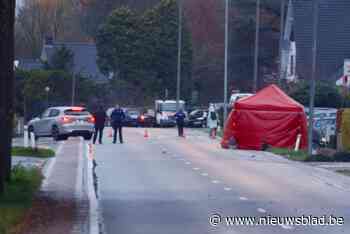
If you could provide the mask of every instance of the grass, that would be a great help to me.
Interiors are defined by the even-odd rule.
[[[289,159],[297,161],[314,162],[350,162],[350,153],[348,152],[338,152],[332,155],[329,155],[320,153],[315,155],[311,155],[309,156],[306,151],[298,151],[296,152],[290,149],[278,148],[271,148],[267,150],[278,155],[286,156]]]
[[[5,184],[5,190],[4,194],[0,195],[0,234],[7,234],[12,233],[15,227],[23,218],[27,210],[31,207],[34,195],[38,190],[41,184],[43,178],[41,173],[39,169],[27,169],[20,166],[16,166],[12,172],[12,177],[11,182]]]
[[[297,161],[307,161],[308,157],[308,155],[306,151],[295,151],[291,149],[277,148],[272,148],[267,151],[269,151],[275,154],[281,155],[286,157],[289,159]]]
[[[345,175],[350,176],[350,170],[338,170],[337,172]]]
[[[53,157],[55,156],[55,152],[53,150],[49,149],[43,149],[41,148],[35,149],[28,147],[29,148],[21,147],[13,147],[12,150],[12,155],[15,156],[35,157],[42,158],[48,158]]]

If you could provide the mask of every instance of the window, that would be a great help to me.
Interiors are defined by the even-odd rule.
[[[41,118],[45,118],[49,117],[50,111],[50,109],[47,109],[46,111],[41,114]]]
[[[59,110],[55,109],[52,109],[50,112],[49,117],[57,117],[59,114],[60,113]]]

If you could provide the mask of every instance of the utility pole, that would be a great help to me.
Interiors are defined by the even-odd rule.
[[[224,79],[224,111],[223,122],[223,126],[225,126],[225,124],[227,117],[227,94],[228,76],[228,32],[228,20],[229,22],[228,16],[229,18],[228,12],[229,4],[229,0],[226,0],[225,5],[225,60]]]
[[[314,102],[316,83],[317,59],[318,36],[319,11],[319,1],[317,0],[313,0],[313,36],[312,57],[312,71],[310,85],[310,96],[309,115],[309,119],[308,140],[308,154],[310,155],[312,154],[312,150],[313,128],[314,106]]]
[[[0,28],[1,32],[0,49],[0,58],[2,58],[0,64],[0,127],[1,131],[0,140],[0,195],[4,190],[4,180],[9,181],[11,178],[11,166],[12,162],[11,157],[12,133],[14,110],[14,58],[14,33],[15,11],[15,0],[0,0],[0,4],[1,8],[0,13]]]
[[[260,0],[257,0],[256,9],[256,26],[255,41],[255,45],[254,64],[254,78],[253,89],[253,93],[256,93],[258,84],[258,65],[259,47],[259,38],[260,20]]]
[[[75,104],[76,88],[76,77],[73,73],[72,76],[72,93],[71,102],[71,106],[74,106]]]
[[[182,39],[182,0],[178,0],[178,10],[179,14],[178,19],[178,55],[177,74],[177,81],[176,100],[176,104],[177,112],[180,108],[180,98],[181,80],[181,65]]]
[[[281,87],[283,76],[283,65],[282,61],[283,57],[283,36],[284,32],[285,18],[285,0],[281,0],[281,5],[280,28],[280,35],[279,54],[280,58],[279,71],[279,78],[278,82]]]

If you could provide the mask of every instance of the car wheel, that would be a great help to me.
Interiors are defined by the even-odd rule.
[[[86,134],[83,136],[84,140],[91,140],[93,135],[92,133],[87,133],[89,134]]]
[[[52,138],[53,136],[54,141],[58,141],[62,140],[62,136],[59,135],[59,130],[57,126],[53,126],[51,132]]]

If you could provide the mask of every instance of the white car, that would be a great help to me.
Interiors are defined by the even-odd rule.
[[[33,132],[36,138],[43,137],[52,137],[56,140],[65,140],[71,136],[82,136],[86,140],[90,140],[94,132],[94,127],[95,119],[85,108],[81,107],[51,107],[44,111],[39,117],[35,118],[28,123],[28,128],[29,132]]]
[[[239,100],[240,99],[252,96],[254,94],[248,93],[234,93],[236,94],[232,94],[230,98],[230,106],[233,106],[235,102]]]

